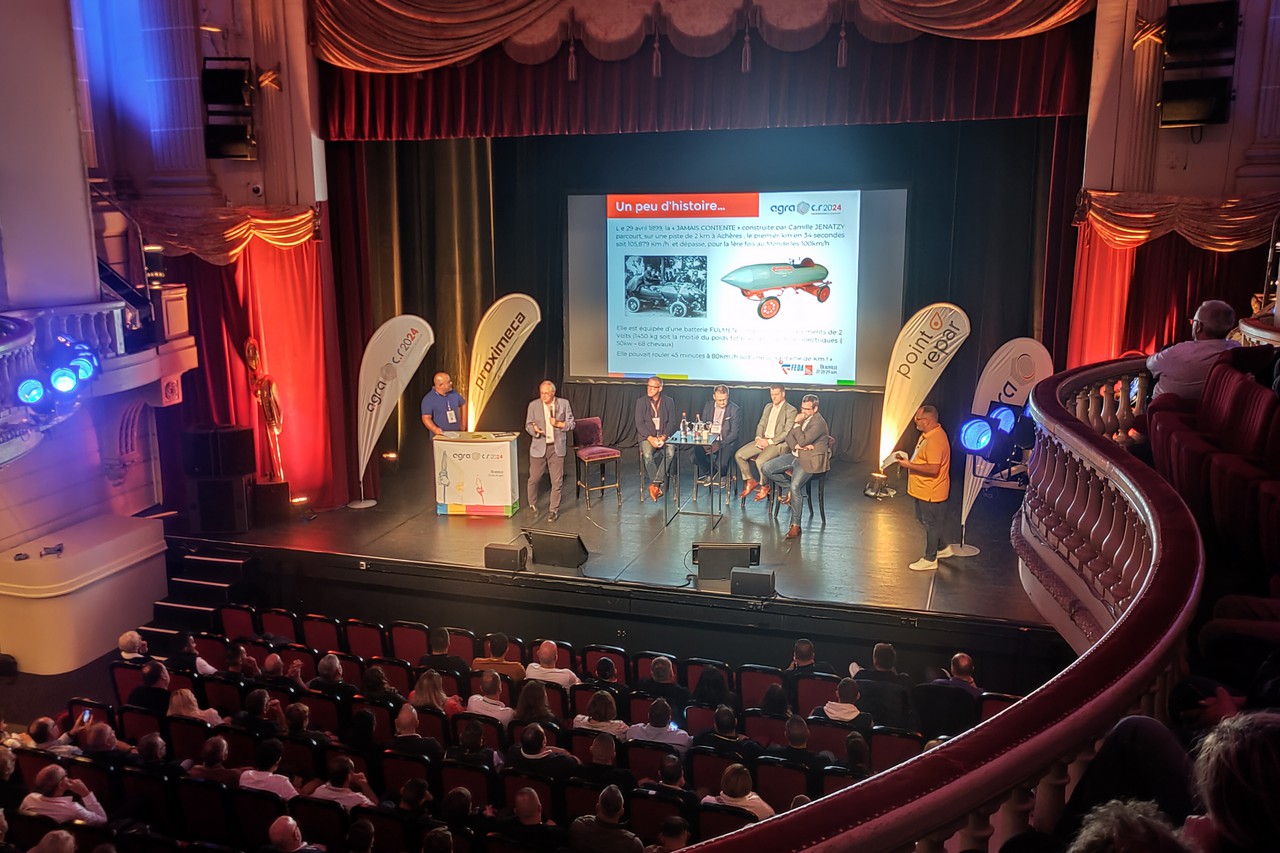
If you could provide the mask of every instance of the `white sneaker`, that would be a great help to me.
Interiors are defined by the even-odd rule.
[[[938,569],[938,564],[937,560],[927,560],[922,558],[909,565],[909,569],[913,571],[926,571]]]
[[[951,545],[949,545],[937,551],[937,558],[942,559],[949,558],[955,556],[954,551]]]

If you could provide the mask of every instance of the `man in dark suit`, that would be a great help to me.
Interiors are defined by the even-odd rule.
[[[557,397],[555,384],[547,380],[539,385],[539,398],[529,402],[526,419],[526,430],[533,437],[530,448],[530,472],[527,487],[529,504],[528,509],[533,516],[537,515],[536,502],[540,483],[544,472],[549,472],[551,483],[548,522],[556,522],[561,500],[565,458],[567,453],[567,434],[574,429],[575,421],[568,399]]]
[[[739,405],[729,400],[729,391],[725,385],[717,385],[713,390],[713,399],[705,405],[702,411],[702,419],[708,426],[712,439],[711,445],[707,448],[696,446],[694,452],[694,460],[700,484],[709,485],[713,478],[720,478],[725,475],[733,458],[731,454],[736,449],[740,432],[741,412]],[[714,459],[715,471],[711,470]]]
[[[779,489],[779,503],[790,506],[790,524],[786,539],[797,539],[802,531],[799,525],[799,492],[813,475],[826,472],[829,468],[831,452],[827,422],[818,411],[818,398],[811,394],[804,396],[794,425],[785,438],[786,451],[762,466],[762,475]]]
[[[670,398],[662,395],[663,381],[657,376],[648,378],[646,396],[638,400],[635,407],[635,424],[644,465],[650,482],[648,489],[651,499],[655,501],[662,497],[667,469],[674,455],[675,447],[665,441],[678,427],[674,403]]]

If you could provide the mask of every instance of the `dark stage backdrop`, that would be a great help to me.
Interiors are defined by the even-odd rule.
[[[541,378],[562,376],[564,353],[563,293],[567,195],[611,192],[812,189],[905,186],[909,191],[904,311],[883,321],[895,325],[928,302],[947,299],[963,307],[972,319],[973,332],[932,396],[950,427],[968,410],[974,383],[988,356],[1009,338],[1036,333],[1045,293],[1054,291],[1071,244],[1062,239],[1071,194],[1052,189],[1080,185],[1084,117],[1065,117],[871,126],[382,143],[329,143],[334,209],[368,211],[369,239],[360,246],[357,229],[334,236],[340,274],[341,303],[356,300],[422,314],[437,329],[437,342],[405,397],[404,433],[383,439],[412,462],[426,443],[416,412],[434,369],[450,369],[464,389],[470,332],[491,299],[510,292],[529,292],[543,308],[543,319],[505,377],[480,423],[483,429],[517,429]],[[824,392],[821,406],[838,437],[837,453],[846,461],[872,462],[878,439],[880,395],[857,392]],[[573,384],[563,390],[579,416],[604,416],[606,441],[634,447],[631,407],[643,389],[636,383]],[[691,410],[709,396],[710,388],[670,388],[680,406]],[[764,390],[735,391],[752,424],[765,399]]]

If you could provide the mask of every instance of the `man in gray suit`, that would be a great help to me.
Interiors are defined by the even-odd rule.
[[[556,386],[548,380],[539,385],[539,397],[528,404],[526,430],[533,437],[530,452],[530,471],[527,490],[529,510],[536,516],[536,505],[539,486],[544,473],[549,470],[551,482],[550,503],[547,521],[554,522],[558,519],[564,473],[564,462],[567,451],[567,433],[574,429],[574,417],[567,399],[555,396]]]
[[[758,490],[755,497],[756,501],[765,500],[770,490],[769,482],[762,474],[759,481],[751,474],[751,461],[754,460],[758,469],[785,450],[783,442],[796,417],[796,409],[786,400],[784,387],[780,385],[772,385],[769,390],[771,402],[765,406],[755,432],[755,439],[737,450],[734,456],[739,468],[744,487],[740,495],[743,499],[754,490]]]
[[[792,539],[799,537],[801,530],[799,523],[800,503],[799,492],[813,475],[826,472],[830,464],[830,449],[828,425],[818,411],[818,398],[811,394],[804,396],[795,422],[784,440],[785,448],[783,453],[761,466],[762,475],[779,487],[779,503],[790,506],[790,526],[785,538]],[[789,468],[793,470],[789,476],[785,471]]]

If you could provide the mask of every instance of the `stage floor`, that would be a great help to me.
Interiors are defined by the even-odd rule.
[[[912,572],[906,567],[921,555],[922,532],[902,480],[896,497],[876,501],[862,494],[869,470],[864,466],[837,462],[826,486],[826,523],[805,513],[800,538],[786,541],[787,517],[771,518],[764,503],[730,501],[718,526],[705,517],[680,515],[665,525],[662,505],[641,500],[633,455],[624,455],[622,505],[610,491],[586,507],[585,496],[575,499],[570,464],[559,520],[547,523],[545,483],[536,520],[526,507],[510,519],[436,515],[425,470],[404,469],[384,474],[378,506],[362,510],[343,508],[322,512],[309,521],[298,520],[223,537],[203,537],[256,546],[483,570],[485,544],[518,540],[522,528],[533,527],[579,534],[591,554],[580,570],[533,564],[524,576],[578,577],[664,588],[689,587],[692,542],[761,542],[763,567],[774,569],[779,598],[832,605],[957,616],[1038,626],[1045,624],[1022,591],[1009,536],[1011,519],[1021,501],[1021,492],[995,488],[979,496],[969,518],[967,541],[981,550],[975,557],[944,559],[936,572]],[[959,483],[951,499],[958,537]],[[693,487],[685,473],[685,497]],[[704,489],[699,498],[704,509],[708,499]]]

